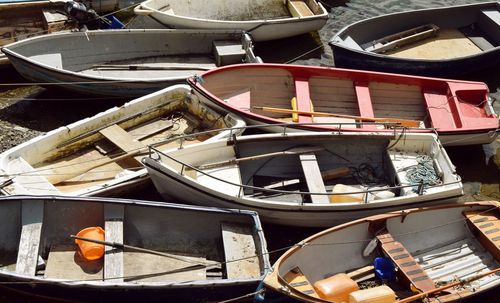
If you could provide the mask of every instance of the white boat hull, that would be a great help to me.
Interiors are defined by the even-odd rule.
[[[239,29],[249,32],[255,41],[262,41],[279,39],[298,35],[318,30],[327,22],[328,14],[321,3],[315,3],[318,7],[319,13],[312,16],[298,17],[289,16],[285,17],[279,16],[262,19],[262,15],[266,13],[267,6],[285,5],[278,1],[257,1],[256,10],[250,3],[246,14],[253,14],[252,20],[244,20],[238,19],[226,20],[224,16],[220,16],[223,12],[240,11],[244,9],[247,1],[221,1],[220,7],[228,7],[224,9],[217,10],[217,3],[211,3],[211,5],[203,5],[201,10],[208,11],[213,10],[210,12],[192,12],[193,8],[195,4],[190,5],[187,1],[185,5],[189,7],[189,13],[185,13],[181,15],[175,13],[176,9],[175,4],[164,1],[144,1],[140,6],[135,9],[136,14],[142,14],[147,15],[166,26],[174,28],[199,29]],[[197,17],[193,14],[217,16],[221,19]],[[173,9],[164,10],[165,7],[173,7]]]

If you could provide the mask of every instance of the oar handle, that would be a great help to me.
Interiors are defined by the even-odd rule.
[[[439,292],[458,285],[462,285],[492,274],[493,274],[500,271],[500,268],[496,268],[496,269],[483,273],[477,275],[470,278],[454,282],[435,289],[420,293],[410,297],[397,301],[396,303],[409,303],[422,298],[428,295]]]

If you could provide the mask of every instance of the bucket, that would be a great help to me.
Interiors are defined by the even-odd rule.
[[[104,245],[83,240],[75,239],[75,243],[78,245],[80,254],[83,258],[90,261],[100,259],[104,254]],[[104,230],[100,227],[88,227],[78,232],[77,237],[86,238],[97,240],[104,241]]]

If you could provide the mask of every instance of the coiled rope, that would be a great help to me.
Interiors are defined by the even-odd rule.
[[[437,175],[434,167],[433,160],[430,156],[426,155],[420,155],[416,157],[417,164],[405,169],[406,171],[406,179],[413,185],[423,184],[432,185],[442,184],[440,177]]]

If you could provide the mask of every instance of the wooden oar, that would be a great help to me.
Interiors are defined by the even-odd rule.
[[[288,150],[275,152],[258,155],[240,158],[217,162],[201,165],[196,168],[201,169],[208,169],[222,166],[227,165],[236,164],[243,161],[256,160],[271,157],[283,155],[295,155],[323,150],[325,148],[319,147],[298,147]]]
[[[420,127],[420,121],[415,120],[392,118],[377,118],[358,116],[339,114],[323,112],[309,111],[303,111],[290,109],[270,107],[253,106],[254,109],[258,109],[270,112],[287,113],[314,116],[312,115],[321,116],[326,116],[342,118],[346,118],[363,121],[376,122],[385,122],[398,123],[402,126],[407,127]]]
[[[200,70],[207,71],[211,69],[212,68],[200,66],[157,66],[135,65],[95,65],[91,67],[95,70],[97,69],[104,70]]]
[[[467,279],[457,281],[431,290],[414,295],[398,301],[395,302],[397,303],[409,303],[427,296],[431,294],[439,292],[455,286],[462,285],[492,274],[493,274],[500,271],[500,267],[495,269],[487,272],[471,277]]]
[[[71,238],[80,240],[104,245],[120,249],[125,249],[157,255],[162,256],[173,259],[206,267],[217,267],[221,264],[217,262],[209,263],[204,263],[193,260],[185,257],[167,253],[138,247],[116,242],[103,241],[95,239],[81,237],[74,235],[70,235]]]

